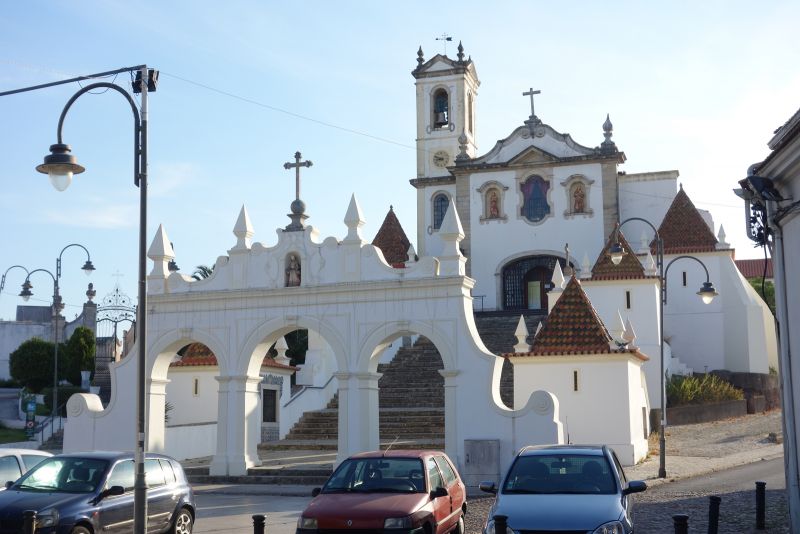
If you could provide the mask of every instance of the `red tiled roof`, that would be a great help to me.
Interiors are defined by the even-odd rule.
[[[381,249],[385,259],[388,263],[394,267],[403,267],[408,258],[408,250],[410,246],[410,242],[405,233],[391,206],[378,232],[373,240],[372,244]]]
[[[192,343],[185,348],[181,360],[170,363],[170,367],[216,366],[218,363],[214,354],[204,345],[200,343]],[[273,358],[266,356],[262,362],[262,367],[270,367],[291,370],[296,370],[297,368],[290,365],[286,365],[276,362]]]
[[[617,231],[612,233],[597,259],[592,270],[592,280],[613,280],[622,279],[645,278],[645,273],[644,268],[621,231]],[[613,263],[609,254],[609,249],[613,245],[617,238],[625,253],[618,266]]]
[[[659,228],[659,234],[663,242],[665,254],[681,254],[686,253],[709,252],[716,250],[717,240],[713,233],[699,212],[681,186]],[[655,242],[651,242],[651,248],[655,252]]]
[[[761,278],[764,274],[765,259],[743,259],[734,261],[741,274],[746,278]],[[773,273],[773,265],[772,258],[766,258],[766,278],[770,279],[774,278]]]
[[[551,311],[539,333],[534,338],[532,352],[519,354],[509,354],[505,356],[530,356],[607,353],[611,352],[609,345],[612,338],[582,288],[577,278],[572,277]]]

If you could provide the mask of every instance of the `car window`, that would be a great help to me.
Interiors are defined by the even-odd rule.
[[[48,457],[23,476],[17,488],[21,490],[46,490],[56,492],[79,493],[93,493],[102,480],[108,466],[108,461],[99,459],[67,456],[65,457]]]
[[[448,486],[449,486],[456,480],[456,476],[454,472],[449,463],[443,456],[435,456],[435,460]]]
[[[611,449],[611,455],[615,465],[623,484],[627,484],[627,478],[621,465],[614,451]]]
[[[426,462],[427,471],[431,489],[433,490],[440,487],[445,487],[443,481],[436,463],[433,458],[428,458]]]
[[[508,472],[503,487],[503,493],[552,494],[612,494],[616,492],[615,476],[606,457],[601,455],[551,453],[522,456],[517,457]]]
[[[4,484],[8,481],[16,481],[22,474],[18,461],[15,456],[4,456],[0,458],[0,485]]]
[[[109,488],[113,486],[122,486],[126,492],[134,490],[134,483],[135,477],[134,464],[133,460],[125,460],[116,464],[106,484],[106,488]]]
[[[167,484],[173,484],[176,480],[176,476],[171,462],[162,458],[160,461],[162,468],[164,472],[165,478]]]
[[[158,459],[145,459],[145,478],[147,487],[152,488],[165,485],[166,481],[165,476]]]
[[[25,464],[25,469],[29,470],[48,457],[43,455],[22,454],[23,463]]]
[[[387,493],[391,492],[402,493],[425,492],[423,464],[418,458],[394,458],[378,457],[376,458],[352,458],[344,461],[333,473],[322,489],[322,493],[360,492],[373,493]]]

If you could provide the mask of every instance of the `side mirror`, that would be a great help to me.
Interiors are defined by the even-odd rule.
[[[314,497],[318,496],[321,492],[321,488],[317,487],[314,487],[311,492],[311,496]]]
[[[627,495],[629,494],[642,492],[646,490],[647,486],[646,482],[642,481],[630,481],[627,487],[623,491],[623,495]]]
[[[108,488],[101,493],[101,497],[114,496],[119,496],[124,494],[125,490],[123,486],[116,485]]]
[[[5,488],[8,489],[13,485],[13,481],[10,481],[10,480],[5,483]]]
[[[435,490],[431,491],[431,499],[435,499],[441,497],[447,496],[448,492],[446,488],[442,487],[437,487]]]
[[[479,483],[479,489],[484,492],[493,494],[497,494],[497,488],[494,482],[488,481],[484,481]]]

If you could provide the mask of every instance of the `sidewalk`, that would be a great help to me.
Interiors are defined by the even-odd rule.
[[[668,477],[662,480],[657,477],[659,460],[657,439],[648,458],[639,464],[625,469],[628,479],[645,480],[652,487],[674,480],[702,475],[741,465],[782,456],[784,447],[769,440],[769,433],[781,434],[781,412],[777,410],[764,414],[758,414],[720,421],[690,425],[668,427],[666,434],[666,469]],[[309,496],[314,486],[290,485],[238,484],[205,484],[192,486],[196,493],[244,495]]]

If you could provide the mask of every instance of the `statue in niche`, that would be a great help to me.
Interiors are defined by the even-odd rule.
[[[573,192],[573,213],[581,213],[585,212],[585,194],[584,189],[582,184],[577,184]]]
[[[498,198],[497,191],[492,190],[489,195],[489,203],[488,218],[499,218],[500,216]]]
[[[296,287],[301,285],[301,267],[300,262],[297,256],[291,253],[288,260],[288,264],[286,268],[286,287]]]

